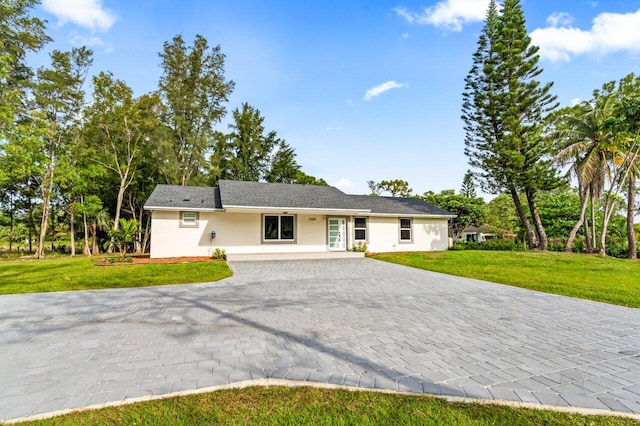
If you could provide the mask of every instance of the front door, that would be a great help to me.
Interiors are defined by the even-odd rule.
[[[346,218],[328,218],[328,229],[329,251],[346,251]]]

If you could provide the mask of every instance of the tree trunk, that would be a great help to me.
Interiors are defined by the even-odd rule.
[[[596,234],[595,207],[595,201],[593,192],[593,188],[591,188],[590,193],[591,204],[590,208],[591,212],[591,239],[593,246],[591,250],[592,252],[596,252],[598,248],[598,243],[596,238]]]
[[[606,240],[608,225],[611,217],[614,210],[615,200],[613,200],[611,194],[608,194],[605,199],[603,215],[602,226],[600,233],[600,244],[598,248],[598,254],[602,256],[606,256]]]
[[[73,205],[72,205],[69,212],[70,216],[70,256],[74,257],[76,253],[75,242],[75,235],[74,218]]]
[[[48,226],[48,222],[50,198],[52,190],[53,183],[52,180],[46,185],[41,189],[43,204],[42,218],[41,222],[40,235],[38,241],[38,245],[35,254],[34,253],[35,258],[39,259],[44,257],[44,244],[46,236]]]
[[[593,252],[592,239],[591,241],[590,230],[589,221],[586,215],[585,214],[584,226],[585,240],[586,251],[587,253],[591,253]]]
[[[91,226],[92,232],[92,254],[95,255],[99,254],[99,250],[97,238],[97,222],[95,218],[94,219]]]
[[[89,235],[88,225],[87,221],[86,212],[83,212],[83,254],[86,256],[91,256],[92,254],[89,245],[89,239],[88,235]],[[84,203],[84,200],[82,200],[82,203]]]
[[[149,249],[150,236],[151,218],[148,217],[146,223],[145,228],[145,232],[143,237],[142,248],[142,252],[146,254],[148,247]]]
[[[12,189],[10,192],[10,209],[9,213],[10,217],[10,221],[9,242],[9,252],[13,251],[12,250],[12,244],[14,236],[13,232],[14,224],[14,206],[13,199],[14,193]]]
[[[538,240],[531,226],[531,224],[522,206],[522,204],[518,194],[515,188],[510,188],[510,195],[511,195],[519,217],[525,229],[525,232],[527,236],[529,249],[533,249],[537,247],[538,243]]]
[[[577,233],[582,226],[585,222],[586,211],[587,205],[587,195],[579,182],[580,210],[580,215],[578,220],[572,229],[568,237],[564,250],[566,252],[571,252],[574,240]]]
[[[122,206],[124,193],[126,188],[125,187],[122,183],[121,184],[118,191],[117,197],[117,201],[115,215],[113,229],[118,231],[119,227],[119,220]]]
[[[627,259],[637,259],[637,245],[635,235],[634,218],[635,220],[635,176],[631,175],[629,178],[628,186],[627,209],[627,226],[628,248]]]
[[[33,212],[32,199],[30,194],[29,193],[27,204],[28,202],[29,224],[29,252],[32,252],[32,245],[33,235],[35,232],[35,224],[33,218]]]
[[[531,188],[526,188],[526,194],[527,200],[531,214],[538,237],[538,243],[536,249],[544,251],[547,250],[548,245],[548,241],[545,230],[540,218],[539,213],[537,209],[536,198],[536,194],[535,190]]]

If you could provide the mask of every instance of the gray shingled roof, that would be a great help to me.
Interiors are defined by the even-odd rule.
[[[350,197],[336,188],[329,186],[255,182],[221,180],[219,183],[222,205],[226,207],[232,206],[290,208],[345,209],[359,209]]]
[[[449,212],[416,198],[374,197],[363,195],[347,195],[335,187],[323,186],[220,180],[218,188],[202,187],[190,187],[167,185],[158,185],[145,204],[146,209],[160,208],[219,209],[233,207],[256,207],[292,209],[298,208],[307,209],[356,210],[373,214],[454,216]]]
[[[451,213],[417,198],[388,197],[382,196],[354,195],[349,195],[349,197],[356,201],[360,208],[371,210],[371,213],[384,214],[411,215],[427,215],[450,216],[455,216]]]
[[[221,209],[222,205],[220,201],[220,196],[218,188],[171,185],[158,184],[145,204],[145,209],[160,208],[204,209]]]

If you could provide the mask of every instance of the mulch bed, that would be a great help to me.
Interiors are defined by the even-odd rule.
[[[166,264],[185,263],[189,263],[209,261],[215,261],[210,257],[205,257],[183,257],[161,258],[137,257],[133,257],[133,262],[116,262],[110,263],[107,259],[103,259],[98,265],[102,266],[117,265],[124,265],[147,264]]]

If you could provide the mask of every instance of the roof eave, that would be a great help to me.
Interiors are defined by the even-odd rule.
[[[227,209],[212,208],[192,207],[170,206],[149,206],[145,205],[143,210],[154,211],[202,211],[223,212]]]
[[[402,213],[371,213],[370,216],[391,217],[411,217],[434,218],[444,218],[448,219],[457,217],[457,215],[430,214]]]
[[[351,209],[329,208],[297,207],[282,207],[252,206],[230,205],[226,205],[225,208],[227,211],[246,212],[253,212],[257,211],[266,212],[280,212],[303,213],[335,214],[362,214],[360,215],[370,214],[370,209]]]

